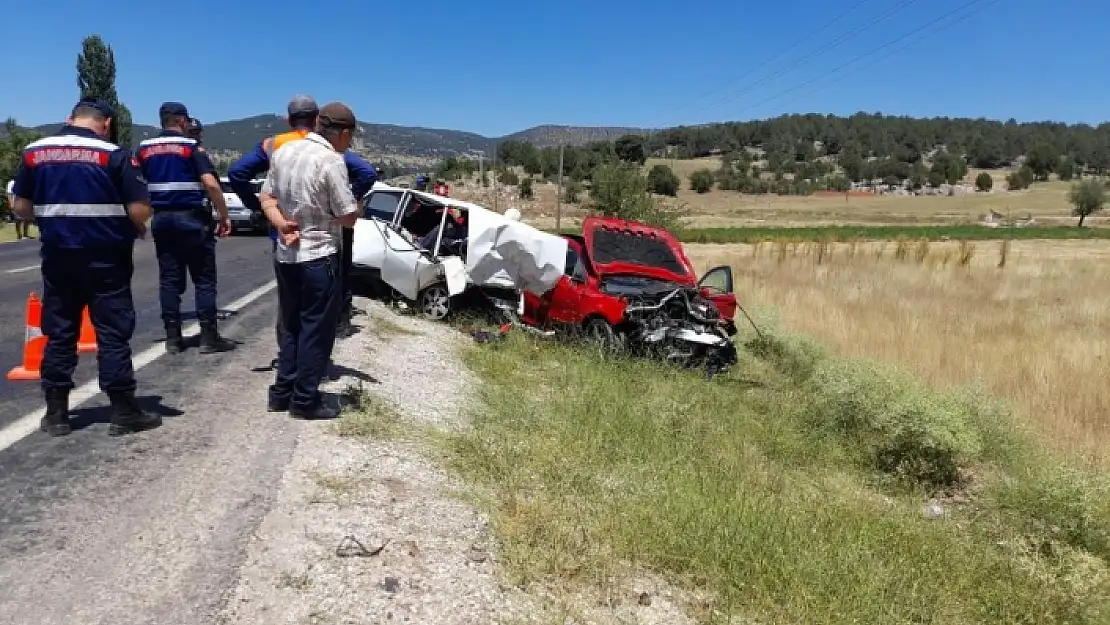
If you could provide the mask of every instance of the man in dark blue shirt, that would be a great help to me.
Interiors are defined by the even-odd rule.
[[[229,185],[248,209],[262,213],[262,207],[250,180],[260,177],[269,170],[271,153],[288,140],[292,140],[294,135],[303,136],[314,130],[320,109],[312,97],[305,95],[295,95],[287,105],[287,122],[292,131],[263,139],[248,153],[233,163],[228,170]],[[368,194],[377,178],[377,173],[373,166],[352,152],[348,151],[342,155],[347,166],[353,195],[360,199]],[[353,229],[344,229],[344,260],[350,257],[349,249],[353,243]],[[278,345],[282,343],[281,315],[279,313],[275,329]],[[350,293],[349,272],[344,272],[344,295]],[[277,242],[277,232],[271,227],[270,234],[275,249]],[[353,308],[349,304],[353,298],[345,296],[345,311]],[[343,316],[348,322],[350,314]]]
[[[160,273],[160,298],[168,353],[175,354],[183,350],[180,299],[186,288],[186,273],[193,279],[202,354],[231,351],[236,344],[219,335],[217,328],[216,287],[217,282],[215,236],[226,237],[231,229],[226,205],[213,164],[196,140],[186,136],[190,119],[187,108],[179,102],[165,102],[159,112],[163,131],[160,136],[142,141],[139,146],[138,160],[148,181],[153,213],[152,226]],[[219,214],[219,225],[214,225],[206,196]]]
[[[41,368],[41,379],[47,406],[40,428],[54,437],[70,433],[68,396],[73,386],[72,376],[78,361],[77,346],[83,310],[87,307],[97,337],[99,385],[108,395],[112,408],[109,435],[118,435],[158,427],[162,418],[142,412],[135,398],[136,389],[130,344],[136,321],[131,289],[134,239],[144,235],[151,212],[147,187],[132,152],[111,142],[114,110],[100,100],[84,99],[76,105],[66,123],[56,135],[37,140],[26,147],[14,182],[14,210],[27,220],[35,219],[40,232],[43,286],[42,329],[47,338]]]

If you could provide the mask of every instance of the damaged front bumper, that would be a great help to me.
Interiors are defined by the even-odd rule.
[[[738,353],[724,325],[710,329],[686,327],[677,324],[656,327],[631,334],[630,346],[655,358],[689,368],[703,368],[708,376],[724,373],[732,365],[738,363]]]

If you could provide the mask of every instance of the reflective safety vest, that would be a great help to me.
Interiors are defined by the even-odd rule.
[[[271,137],[264,140],[263,145],[263,149],[267,156],[267,158],[271,158],[274,152],[283,145],[291,141],[302,139],[312,131],[304,129],[297,129]]]
[[[197,141],[179,134],[166,134],[162,136],[145,140],[139,144],[138,159],[143,173],[148,182],[153,210],[172,208],[186,208],[203,206],[206,193],[194,165],[193,156],[194,151],[199,149]]]
[[[270,137],[263,140],[262,148],[268,159],[272,159],[274,152],[283,145],[289,142],[302,139],[312,131],[305,129],[297,129]],[[270,238],[276,242],[278,238],[277,230],[271,226],[269,230]]]
[[[112,156],[118,157],[119,146],[70,127],[63,127],[59,134],[34,141],[25,147],[22,157],[24,167],[29,168],[34,181],[31,200],[44,251],[50,248],[75,249],[105,248],[133,243],[135,236],[135,227],[129,218],[116,182],[120,173],[113,171]]]

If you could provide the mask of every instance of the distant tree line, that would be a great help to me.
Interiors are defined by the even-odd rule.
[[[1022,189],[1053,174],[1066,181],[1085,174],[1105,175],[1110,169],[1110,123],[1094,126],[1044,122],[1026,123],[947,118],[919,119],[860,113],[846,118],[829,115],[786,115],[769,120],[674,128],[647,135],[628,135],[612,140],[564,148],[564,175],[573,180],[588,182],[599,165],[614,161],[643,164],[648,157],[694,158],[719,155],[720,165],[691,175],[691,189],[703,192],[714,187],[748,193],[806,194],[816,190],[845,190],[853,183],[899,185],[916,190],[928,185],[935,187],[962,181],[970,167],[985,169],[1017,167],[1007,181],[1010,189]],[[498,144],[497,162],[522,168],[527,174],[551,179],[558,174],[558,148],[539,148],[525,141],[511,140]],[[675,195],[674,179],[659,171],[652,177],[655,193]]]
[[[642,168],[648,158],[718,158],[716,165],[693,172],[688,181],[691,190],[702,194],[715,188],[746,193],[808,194],[818,190],[847,191],[854,185],[880,184],[913,190],[961,183],[971,169],[1012,169],[1006,180],[1009,190],[1024,189],[1054,174],[1064,182],[1088,175],[1103,176],[1110,172],[1110,122],[1095,126],[1045,122],[1025,123],[943,118],[923,119],[859,113],[846,118],[830,115],[786,115],[768,120],[679,127],[644,135],[631,135],[564,148],[563,165],[567,201],[575,201],[582,188],[590,189],[591,207],[598,212],[633,217],[637,215],[659,223],[672,222],[676,210],[667,213],[651,196],[676,196],[682,182],[666,164],[656,164],[644,175]],[[521,190],[522,197],[531,194],[530,180],[537,176],[554,181],[559,173],[559,148],[536,146],[523,140],[507,140],[498,144],[492,175],[505,185],[521,183],[512,166],[523,170],[529,180],[528,191]],[[1089,181],[1075,187],[1070,197],[1080,219],[1101,209],[1105,188],[1101,182]],[[450,158],[441,163],[436,175],[452,179],[470,176],[480,168],[477,160]],[[995,180],[983,172],[973,180],[977,191],[991,191]]]
[[[943,146],[951,153],[963,156],[971,167],[989,169],[1004,167],[1039,147],[1057,158],[1067,156],[1078,165],[1100,173],[1110,170],[1110,122],[1097,127],[1048,122],[1019,123],[1013,120],[1003,122],[983,119],[917,118],[858,113],[846,118],[830,115],[786,115],[768,120],[727,123],[668,129],[645,138],[646,148],[653,155],[671,146],[679,158],[695,158],[752,146],[764,148],[773,163],[806,162],[823,155],[856,155],[862,157],[888,158],[896,162],[917,163],[927,151]]]

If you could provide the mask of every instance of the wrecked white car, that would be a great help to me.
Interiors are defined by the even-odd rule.
[[[551,289],[562,276],[567,247],[566,240],[475,204],[425,192],[377,183],[364,200],[364,216],[355,224],[352,254],[353,271],[384,283],[428,317],[437,320],[449,316],[463,296],[477,291],[500,309],[519,314],[523,306],[522,291],[541,294]]]

